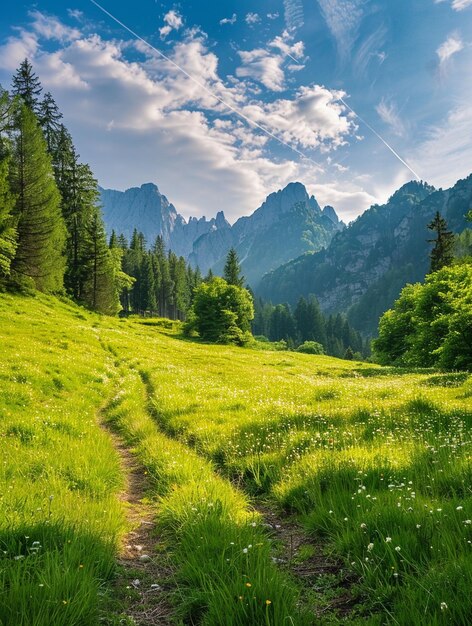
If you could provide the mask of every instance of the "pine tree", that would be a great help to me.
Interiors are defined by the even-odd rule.
[[[99,209],[95,207],[94,212],[87,225],[87,235],[86,248],[88,252],[88,258],[83,260],[86,271],[81,300],[84,304],[93,310],[110,315],[114,315],[118,312],[120,307],[115,278],[116,268],[113,263],[113,258],[107,245],[105,231]]]
[[[142,260],[142,264],[140,270],[140,280],[141,282],[140,287],[141,301],[140,303],[142,311],[150,311],[152,313],[156,311],[157,307],[153,266],[152,259],[152,255],[149,253],[145,253]]]
[[[40,109],[39,100],[42,91],[42,87],[39,79],[34,72],[32,66],[26,58],[20,65],[13,77],[12,81],[13,89],[13,95],[19,96],[27,107],[33,112],[38,113]]]
[[[0,157],[0,281],[8,277],[10,273],[11,262],[15,254],[17,243],[17,234],[12,214],[12,210],[15,203],[15,199],[10,190],[9,175],[9,161],[7,156]]]
[[[226,262],[224,268],[224,278],[228,284],[233,285],[240,287],[243,287],[245,279],[241,274],[241,271],[238,256],[235,249],[231,248],[227,255]]]
[[[39,106],[38,116],[46,141],[48,152],[53,155],[58,143],[61,130],[61,126],[60,121],[62,116],[50,92],[46,92],[43,100]]]
[[[60,194],[54,180],[50,157],[47,153],[45,140],[32,110],[23,105],[20,112],[18,122],[18,130],[14,138],[14,155],[11,171],[11,188],[16,197],[14,213],[18,221],[18,247],[12,267],[17,276],[26,276],[32,278],[37,289],[44,291],[58,291],[62,289],[65,264],[65,258],[63,254],[66,234],[64,223],[60,210]]]
[[[454,252],[455,238],[453,233],[448,230],[447,222],[438,211],[432,221],[428,226],[429,230],[434,231],[436,235],[435,239],[428,240],[429,243],[433,243],[434,245],[430,255],[431,262],[430,267],[430,272],[434,272],[439,270],[443,267],[452,263],[454,256]]]

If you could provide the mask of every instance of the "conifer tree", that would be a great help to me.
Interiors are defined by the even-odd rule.
[[[26,58],[20,65],[13,77],[12,81],[13,89],[13,95],[19,96],[24,104],[32,111],[38,114],[40,109],[39,101],[42,90],[42,87],[39,79],[34,72],[31,63]]]
[[[50,92],[47,92],[44,97],[43,101],[39,104],[38,118],[44,134],[46,141],[48,152],[52,155],[58,143],[61,127],[60,121],[62,116]]]
[[[17,234],[12,214],[12,210],[15,203],[15,199],[10,190],[9,175],[9,161],[7,156],[0,157],[0,281],[8,277],[10,273],[11,262],[15,254],[17,243]]]
[[[54,180],[50,157],[47,153],[46,144],[41,130],[31,109],[24,105],[20,109],[17,131],[14,138],[14,155],[11,171],[11,188],[16,197],[14,213],[18,222],[18,247],[12,267],[18,277],[26,276],[32,278],[37,289],[44,291],[58,291],[62,289],[65,264],[65,259],[63,254],[66,234],[64,223],[60,209],[60,194]]]
[[[455,238],[453,233],[448,230],[447,222],[438,211],[434,218],[428,226],[428,229],[435,232],[436,238],[427,242],[435,244],[430,255],[430,272],[434,272],[439,270],[443,267],[452,263],[454,256],[454,252]]]
[[[115,315],[120,307],[114,273],[116,269],[113,264],[113,258],[107,245],[105,231],[99,210],[96,206],[87,226],[87,237],[86,248],[88,252],[88,258],[83,261],[86,271],[81,300],[90,308],[103,314]]]
[[[229,251],[227,255],[226,262],[224,268],[224,274],[223,276],[227,283],[239,287],[243,287],[245,279],[241,274],[241,271],[238,256],[235,249],[232,247]]]

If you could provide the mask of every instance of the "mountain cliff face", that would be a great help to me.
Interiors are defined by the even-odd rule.
[[[124,234],[129,240],[135,228],[144,234],[149,245],[153,244],[157,236],[162,236],[167,247],[171,248],[177,255],[181,255],[187,258],[192,250],[194,241],[203,235],[213,230],[229,227],[229,223],[225,220],[223,212],[219,213],[216,218],[208,220],[204,217],[200,218],[191,218],[188,222],[177,211],[164,195],[160,193],[158,187],[150,182],[139,187],[131,188],[123,192],[119,191],[100,188],[101,200],[105,224],[109,233],[113,230],[119,234]]]
[[[190,261],[204,272],[211,268],[216,273],[221,273],[226,255],[230,247],[234,247],[240,259],[243,273],[251,287],[256,288],[264,274],[305,252],[319,250],[328,245],[335,233],[344,228],[333,208],[328,206],[322,211],[315,198],[309,195],[305,187],[300,183],[292,183],[283,189],[269,195],[264,202],[252,215],[238,219],[232,227],[210,231],[195,242]]]
[[[453,231],[459,232],[467,226],[465,215],[472,205],[472,176],[460,181],[452,188],[443,192],[423,183],[410,182],[397,191],[384,206],[374,205],[347,228],[335,236],[328,248],[315,254],[306,254],[286,264],[264,277],[257,291],[258,295],[276,302],[295,302],[302,295],[315,294],[325,312],[347,312],[351,323],[366,334],[375,334],[380,315],[391,306],[405,283],[422,280],[429,268],[429,254],[431,246],[426,240],[432,237],[427,228],[436,211],[440,211]]]
[[[219,212],[214,219],[192,218],[187,222],[154,184],[149,183],[123,192],[100,189],[105,223],[109,232],[123,233],[129,240],[135,227],[144,234],[150,246],[158,235],[162,236],[167,247],[187,259],[205,273],[211,268],[217,275],[222,273],[226,256],[231,246],[237,250],[246,280],[254,289],[264,274],[308,251],[316,251],[328,245],[334,234],[344,228],[333,207],[326,207],[322,210],[313,196],[309,196],[305,187],[300,183],[291,183],[285,188],[269,195],[263,204],[250,216],[240,218],[232,227],[226,220],[223,212]]]

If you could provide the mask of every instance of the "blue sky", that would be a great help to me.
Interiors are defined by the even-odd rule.
[[[381,202],[415,174],[438,187],[446,187],[472,172],[472,0],[326,0],[216,1],[100,0],[102,7],[153,46],[152,50],[88,0],[45,0],[34,3],[14,2],[3,8],[0,29],[0,84],[8,89],[12,73],[26,55],[31,60],[46,90],[53,92],[83,160],[90,163],[102,186],[122,189],[154,181],[184,215],[213,215],[222,208],[231,221],[256,209],[267,194],[296,179],[304,183],[322,204],[332,204],[347,222],[374,203]]]

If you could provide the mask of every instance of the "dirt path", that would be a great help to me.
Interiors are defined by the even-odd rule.
[[[119,622],[126,624],[135,624],[139,626],[167,626],[172,624],[172,610],[169,600],[169,592],[172,588],[173,571],[167,562],[166,555],[156,531],[156,505],[148,498],[151,491],[149,480],[143,467],[139,465],[134,456],[115,432],[105,425],[121,461],[122,471],[126,481],[125,487],[119,496],[126,508],[126,516],[130,529],[124,537],[117,561],[118,567],[108,614],[124,619],[128,618],[129,622]]]

